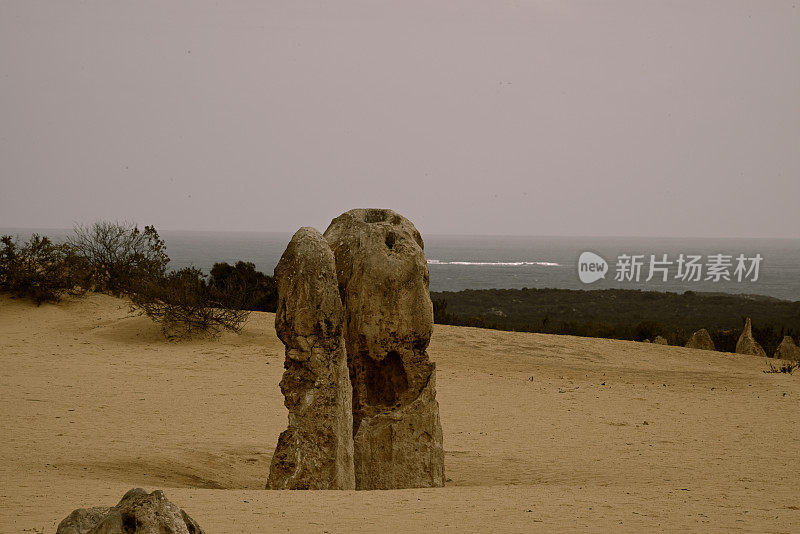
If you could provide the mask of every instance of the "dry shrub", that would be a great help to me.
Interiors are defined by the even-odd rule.
[[[764,373],[781,373],[792,374],[794,370],[800,367],[800,362],[792,361],[785,362],[781,361],[776,365],[771,362],[768,362],[769,368],[770,369],[764,370]]]
[[[66,244],[54,244],[48,237],[33,234],[27,242],[22,243],[8,235],[0,236],[0,291],[8,292],[17,296],[30,299],[38,305],[44,302],[57,302],[66,294],[77,294],[85,291],[89,284],[89,267],[85,260]]]
[[[69,238],[68,242],[78,255],[83,256],[92,268],[92,277],[96,290],[109,292],[116,295],[134,291],[138,285],[147,284],[164,276],[169,262],[165,244],[153,226],[145,226],[142,232],[134,223],[99,221],[89,226],[78,225],[74,227],[74,235]]]
[[[186,338],[202,333],[214,336],[225,330],[236,332],[240,331],[249,315],[248,311],[241,309],[245,295],[232,288],[225,293],[218,291],[206,284],[204,274],[198,269],[189,267],[140,284],[136,291],[130,295],[134,309],[140,310],[153,320],[160,323],[164,334],[168,338]]]

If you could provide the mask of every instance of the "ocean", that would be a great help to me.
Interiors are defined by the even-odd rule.
[[[786,300],[800,300],[800,239],[743,239],[596,237],[549,237],[426,235],[425,250],[429,266],[431,291],[457,291],[465,289],[520,288],[608,289],[619,288],[681,292],[695,291],[763,295]],[[258,270],[271,274],[290,238],[291,233],[241,232],[163,231],[163,235],[171,261],[170,267],[176,269],[192,265],[208,272],[215,262],[252,261]],[[588,284],[581,282],[578,273],[578,259],[584,251],[592,251],[608,263],[606,276]],[[0,234],[12,234],[26,240],[35,230],[60,242],[71,230],[0,228]],[[694,271],[691,277],[679,276],[678,265],[681,254],[686,261],[692,255],[701,257],[694,262],[700,266],[699,281]],[[639,263],[641,268],[637,281],[634,269],[620,268]],[[741,255],[745,269],[737,273],[737,260]],[[653,276],[648,282],[652,258],[656,260]],[[623,255],[642,258],[625,261]]]

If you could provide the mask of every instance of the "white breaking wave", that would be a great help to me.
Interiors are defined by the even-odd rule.
[[[451,265],[474,266],[529,266],[533,265],[544,266],[560,266],[560,264],[552,262],[532,262],[528,261],[506,262],[481,262],[459,261],[446,261],[434,259],[430,259],[426,262],[431,265]]]

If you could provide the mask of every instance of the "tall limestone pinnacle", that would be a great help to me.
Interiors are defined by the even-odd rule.
[[[335,218],[324,234],[335,256],[339,288],[345,310],[345,335],[353,394],[353,416],[356,487],[360,489],[379,489],[444,486],[444,456],[438,403],[435,396],[435,368],[426,351],[433,331],[433,310],[429,292],[429,276],[421,235],[410,221],[391,210],[373,209],[355,209]]]
[[[318,487],[307,483],[277,483],[294,477],[302,458],[308,458],[304,465],[330,465],[339,465],[335,447],[324,447],[319,442],[294,438],[293,425],[308,432],[316,425],[337,444],[340,440],[342,389],[346,383],[350,397],[348,413],[351,417],[351,461],[356,489],[383,489],[444,486],[444,454],[435,385],[435,368],[426,351],[433,329],[433,311],[428,289],[429,279],[422,238],[412,223],[389,209],[354,209],[334,219],[324,234],[323,247],[317,232],[306,227],[295,234],[276,270],[279,298],[275,327],[287,350],[286,373],[280,385],[291,413],[289,428],[281,435],[272,465],[268,488]],[[326,426],[304,411],[316,396],[321,369],[307,370],[315,350],[336,355],[325,358],[323,368],[342,369],[336,340],[346,348],[347,371],[331,389],[337,393],[326,406],[335,406],[332,427]],[[335,371],[327,374],[335,380]]]
[[[280,436],[271,464],[267,487],[271,489],[354,489],[352,421],[352,391],[350,383],[342,328],[343,310],[337,286],[334,258],[323,236],[312,228],[301,228],[294,235],[274,271],[278,289],[278,303],[275,321],[276,332],[286,348],[285,371],[280,385],[289,413],[289,426]]]

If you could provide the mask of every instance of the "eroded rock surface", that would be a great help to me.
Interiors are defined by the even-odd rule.
[[[800,349],[790,336],[785,336],[777,348],[774,357],[782,359],[800,361]]]
[[[75,510],[58,525],[57,534],[203,534],[203,529],[179,507],[167,499],[163,491],[156,490],[149,494],[141,488],[136,488],[127,492],[116,506],[108,508],[102,507]]]
[[[59,524],[57,530],[57,534],[85,534],[89,532],[111,511],[112,507],[94,507],[90,508],[84,508],[76,509]]]
[[[760,356],[766,357],[766,353],[759,343],[753,338],[751,319],[747,317],[744,329],[737,342],[736,347],[736,353],[741,354]]]
[[[667,345],[669,344],[667,340],[667,339],[660,335],[655,337],[652,343],[657,344],[663,345]]]
[[[702,329],[695,332],[686,343],[685,347],[690,348],[715,351],[716,350],[712,339],[711,339],[710,335],[706,329]]]
[[[271,464],[267,489],[355,489],[353,457],[352,394],[343,335],[343,309],[339,294],[334,256],[323,236],[312,228],[301,228],[293,237],[275,269],[275,276],[278,289],[278,302],[275,321],[276,332],[286,348],[285,371],[280,385],[289,413],[289,426],[280,436]]]
[[[335,257],[338,285],[345,311],[344,331],[353,396],[354,458],[357,489],[378,489],[444,486],[444,457],[438,403],[435,396],[435,365],[430,361],[426,351],[433,329],[433,310],[428,289],[429,275],[420,234],[411,222],[391,210],[359,209],[350,211],[333,220],[324,235]]]

